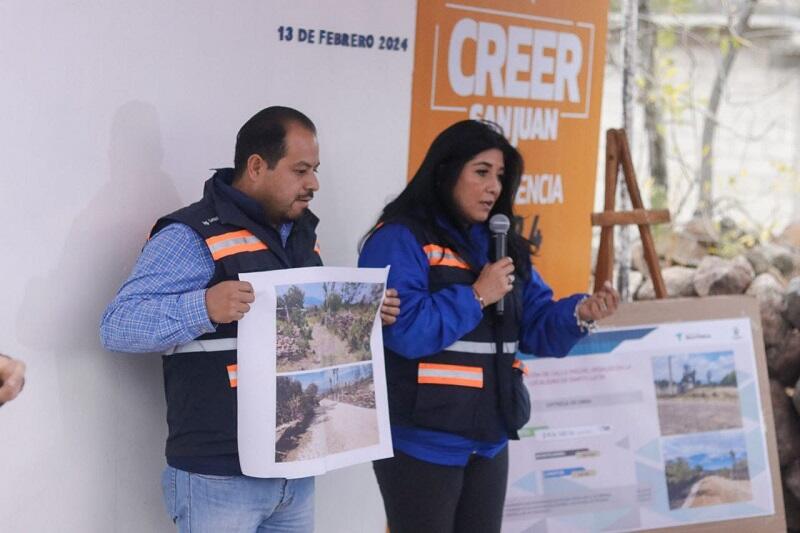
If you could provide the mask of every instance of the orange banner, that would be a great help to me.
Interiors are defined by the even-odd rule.
[[[593,208],[607,24],[608,1],[566,2],[559,0],[469,0],[454,3],[442,0],[420,0],[418,4],[410,138],[409,173],[413,176],[433,138],[450,124],[467,118],[491,120],[501,126],[510,142],[518,147],[525,160],[525,170],[517,197],[515,210],[522,233],[538,246],[533,263],[558,296],[588,289],[590,271],[591,212]]]

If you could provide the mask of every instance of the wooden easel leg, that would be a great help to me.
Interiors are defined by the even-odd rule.
[[[620,147],[617,137],[617,130],[609,129],[606,133],[606,154],[604,211],[609,212],[614,211],[617,185],[617,174],[620,162],[619,153]],[[606,281],[610,281],[613,274],[614,252],[614,226],[602,226],[595,275],[594,292],[598,291]]]
[[[652,235],[648,225],[638,225],[641,239],[643,245],[644,255],[653,284],[656,298],[661,299],[666,298],[668,295],[662,275]]]
[[[662,277],[654,242],[649,225],[638,224],[645,258],[654,287],[656,297],[660,299],[667,297],[667,291]],[[632,205],[634,209],[644,209],[643,202],[636,177],[626,136],[623,130],[619,130],[620,157],[625,179]]]

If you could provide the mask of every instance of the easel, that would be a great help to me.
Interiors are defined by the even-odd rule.
[[[665,223],[670,221],[670,214],[668,210],[645,210],[643,205],[634,170],[626,135],[624,129],[608,129],[606,135],[605,199],[603,212],[591,214],[592,226],[601,226],[601,235],[595,274],[595,282],[594,291],[597,292],[604,283],[611,280],[614,262],[614,226],[634,224],[638,225],[646,262],[654,286],[656,298],[667,298],[667,292],[661,273],[659,262],[650,228],[652,224]],[[621,212],[615,211],[615,203],[618,171],[621,165],[633,210]]]

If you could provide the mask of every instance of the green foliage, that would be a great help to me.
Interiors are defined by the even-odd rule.
[[[278,376],[276,383],[276,393],[277,397],[276,414],[276,421],[278,425],[293,422],[301,422],[309,420],[314,414],[316,408],[319,404],[318,385],[311,383],[304,392],[299,381],[294,380],[288,377]]]
[[[279,300],[284,306],[290,309],[302,309],[304,301],[304,292],[297,285],[292,285],[282,297],[282,303],[280,297]]]
[[[342,296],[338,293],[335,292],[328,295],[325,300],[324,304],[324,308],[331,313],[336,313],[341,309],[343,305],[343,301]]]
[[[677,37],[677,33],[671,28],[662,28],[657,31],[656,38],[656,44],[658,48],[663,49],[671,49],[675,47],[678,41]]]
[[[652,209],[666,209],[668,206],[668,195],[666,187],[662,185],[653,184],[650,190],[650,200]]]
[[[304,298],[305,294],[297,285],[292,285],[285,294],[277,298],[277,307],[282,310],[287,321],[299,326],[302,326],[304,322],[303,314]]]
[[[696,0],[649,0],[649,8],[652,13],[661,13],[678,14],[698,11],[698,7]],[[623,0],[610,0],[610,12],[622,12],[623,8]]]
[[[373,322],[371,317],[359,313],[355,318],[344,338],[348,343],[350,349],[354,352],[360,351],[365,352],[365,359],[370,352],[370,334]]]
[[[696,2],[695,0],[650,0],[649,2],[651,11],[656,12],[666,12],[672,14],[678,14],[687,13],[697,9]]]
[[[383,295],[384,289],[382,284],[372,284],[372,285],[367,296],[365,296],[365,300],[367,300],[362,303],[368,303],[380,301]]]
[[[725,228],[718,222],[714,224],[719,228],[720,233],[720,237],[717,245],[709,248],[709,253],[726,258],[732,258],[743,253],[748,249],[756,245],[759,239],[758,235],[741,230],[735,227],[728,229]]]
[[[722,386],[737,386],[737,380],[735,371],[731,371],[722,378],[719,383]]]
[[[690,467],[687,460],[683,456],[676,459],[667,461],[665,467],[665,471],[668,484],[677,485],[690,484],[695,482],[699,472],[695,469]]]
[[[357,282],[345,282],[341,284],[341,299],[343,303],[347,305],[351,305],[355,303],[359,293],[362,284]]]

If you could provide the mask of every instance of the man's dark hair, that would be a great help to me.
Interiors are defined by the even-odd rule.
[[[235,149],[234,164],[235,174],[237,178],[243,175],[249,157],[254,154],[261,156],[267,163],[270,169],[274,168],[280,159],[284,157],[286,152],[285,135],[290,124],[295,123],[316,134],[316,128],[313,122],[304,114],[292,108],[280,106],[271,106],[258,112],[245,123],[238,132]]]

